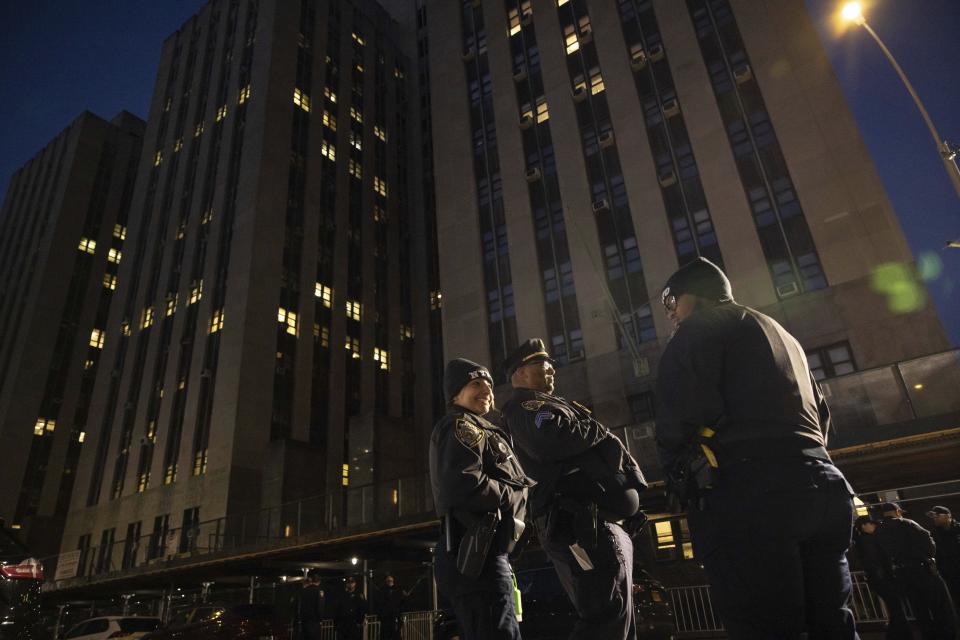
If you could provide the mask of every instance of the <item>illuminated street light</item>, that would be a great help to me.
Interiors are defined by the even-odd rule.
[[[960,198],[960,170],[956,163],[957,149],[953,148],[937,131],[927,111],[906,75],[892,54],[879,37],[866,21],[859,2],[849,2],[842,7],[841,15],[844,20],[864,28],[877,43],[909,92],[922,116],[927,127],[937,147],[939,153],[959,198]],[[955,246],[955,241],[951,241],[947,246]]]

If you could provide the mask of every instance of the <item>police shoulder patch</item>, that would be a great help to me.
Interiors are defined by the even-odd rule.
[[[455,436],[464,445],[471,448],[478,444],[482,439],[484,434],[481,429],[461,418],[456,420],[455,431]]]
[[[521,406],[525,409],[529,411],[536,411],[540,409],[545,403],[544,401],[532,400],[521,402]]]

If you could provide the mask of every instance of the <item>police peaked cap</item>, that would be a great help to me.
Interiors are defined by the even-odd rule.
[[[732,286],[729,280],[722,270],[715,264],[703,257],[699,257],[677,270],[668,280],[661,293],[661,300],[665,300],[667,296],[673,295],[678,298],[683,294],[688,294],[717,302],[733,302]]]
[[[541,339],[530,339],[523,343],[507,356],[503,365],[505,371],[508,378],[520,367],[532,363],[545,361],[554,364],[555,362],[549,355],[543,342]]]
[[[444,378],[444,391],[447,400],[451,399],[457,395],[463,387],[473,380],[478,378],[486,380],[493,386],[493,380],[491,374],[486,368],[479,364],[469,360],[461,358],[457,358],[448,362],[445,369]]]

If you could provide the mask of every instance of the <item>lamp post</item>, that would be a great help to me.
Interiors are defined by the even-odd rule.
[[[866,21],[862,13],[860,2],[850,2],[843,6],[841,13],[843,19],[864,28],[877,43],[895,70],[914,101],[933,139],[959,198],[960,198],[960,169],[956,162],[957,149],[951,147],[949,143],[939,135],[926,109],[906,75],[887,47]]]

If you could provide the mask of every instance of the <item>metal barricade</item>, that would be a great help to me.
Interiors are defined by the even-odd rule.
[[[405,640],[434,640],[434,621],[436,617],[436,611],[428,611],[410,612],[402,615],[402,638]]]
[[[336,640],[336,632],[333,620],[322,620],[319,625],[318,632],[318,640]]]
[[[381,634],[381,622],[378,615],[365,615],[362,625],[362,640],[380,640]]]
[[[693,633],[719,632],[723,630],[723,626],[712,604],[711,593],[709,585],[696,585],[694,586],[672,587],[667,589],[672,603],[677,631],[682,634]]]

